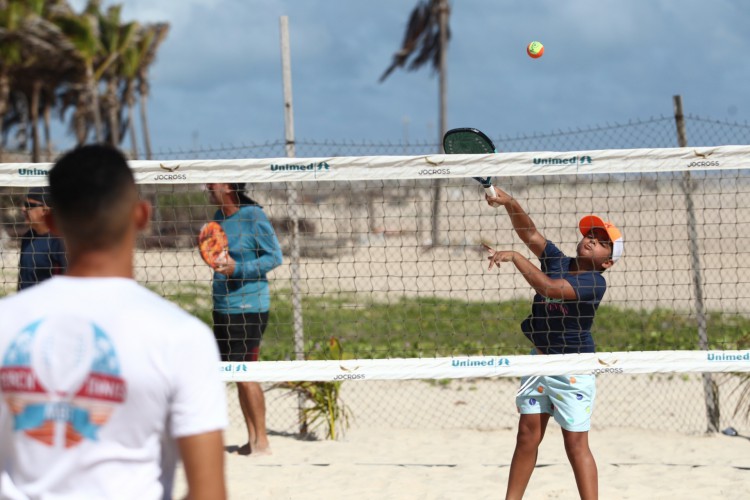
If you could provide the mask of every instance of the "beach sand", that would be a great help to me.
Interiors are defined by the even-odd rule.
[[[508,380],[476,381],[477,389],[470,391],[457,380],[446,387],[421,381],[399,382],[348,382],[345,396],[354,416],[350,429],[338,440],[300,440],[290,425],[292,400],[272,391],[266,392],[272,456],[225,454],[227,483],[230,498],[277,499],[478,499],[503,498],[514,446],[517,417],[512,400],[515,383]],[[750,438],[705,433],[705,410],[701,402],[699,379],[688,381],[635,377],[614,386],[613,377],[602,377],[589,441],[599,468],[600,498],[610,499],[745,499],[750,492]],[[551,420],[525,499],[578,499],[574,477],[564,451],[560,427]],[[228,390],[231,425],[224,436],[226,445],[233,448],[245,442],[234,391]],[[620,427],[614,416],[624,414],[643,427]],[[750,422],[739,420],[731,422],[743,434],[750,434]],[[178,471],[176,498],[186,492],[182,471]],[[675,408],[697,389],[694,406]],[[665,388],[677,383],[689,386],[665,392]],[[628,394],[617,388],[630,387]],[[491,390],[497,397],[488,400]],[[664,430],[647,429],[656,425]]]

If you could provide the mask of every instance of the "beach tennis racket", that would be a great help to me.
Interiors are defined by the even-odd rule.
[[[446,154],[485,154],[496,153],[495,147],[491,140],[483,133],[477,129],[473,128],[456,128],[446,132],[443,138],[443,147]],[[485,190],[486,194],[492,197],[497,196],[492,186],[491,177],[473,177],[473,179],[479,182]]]
[[[203,225],[199,234],[198,240],[199,250],[202,258],[211,268],[215,269],[218,267],[217,260],[220,257],[226,257],[228,254],[228,239],[225,232],[219,223],[212,221]]]

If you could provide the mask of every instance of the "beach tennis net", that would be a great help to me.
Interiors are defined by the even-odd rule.
[[[746,250],[750,244],[750,184],[747,165],[750,148],[743,146],[704,148],[515,153],[476,156],[450,155],[131,161],[142,193],[156,206],[153,224],[140,240],[136,260],[137,280],[211,324],[211,270],[202,261],[195,245],[199,228],[215,214],[204,187],[207,182],[241,183],[268,215],[283,249],[285,263],[269,274],[272,306],[258,364],[223,364],[220,368],[226,381],[257,380],[268,390],[268,428],[290,433],[298,428],[299,402],[287,381],[316,381],[335,384],[344,403],[352,409],[353,424],[373,419],[383,426],[423,426],[426,418],[448,428],[501,428],[514,426],[517,417],[513,397],[522,375],[598,373],[600,390],[595,425],[677,427],[698,432],[734,421],[744,375],[750,370],[750,268]],[[597,354],[533,357],[519,325],[530,313],[533,290],[510,263],[488,272],[487,253],[482,244],[531,256],[514,232],[504,208],[489,208],[476,178],[488,176],[521,203],[544,236],[572,256],[581,237],[577,225],[582,215],[595,214],[618,225],[625,238],[624,258],[604,274],[608,287],[592,328]],[[45,184],[49,164],[0,164],[2,240],[1,286],[4,294],[15,293],[18,276],[18,250],[25,229],[22,207],[27,188]],[[609,397],[634,401],[631,410],[607,413]]]

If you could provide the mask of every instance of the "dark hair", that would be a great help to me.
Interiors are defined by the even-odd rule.
[[[45,187],[33,187],[28,190],[26,197],[28,199],[34,200],[42,203],[46,206],[51,208],[52,202],[50,198],[50,193],[49,188]]]
[[[260,206],[257,202],[245,194],[246,185],[239,183],[230,183],[229,185],[231,190],[235,192],[238,196],[240,206],[249,205],[255,205]]]
[[[63,155],[55,164],[49,173],[50,196],[54,207],[53,215],[64,237],[88,248],[101,248],[117,243],[124,234],[130,221],[130,212],[124,209],[132,206],[132,200],[137,197],[134,178],[125,158],[117,149],[104,145],[87,145],[75,149]]]

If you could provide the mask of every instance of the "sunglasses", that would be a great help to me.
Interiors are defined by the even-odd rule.
[[[36,202],[24,201],[22,205],[22,207],[28,210],[35,208],[44,207],[45,205],[44,203]]]

